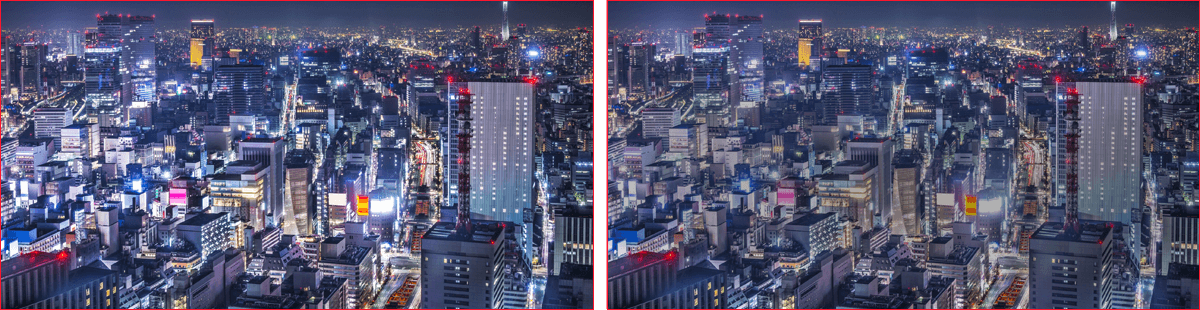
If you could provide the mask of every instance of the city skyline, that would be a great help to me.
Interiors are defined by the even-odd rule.
[[[135,2],[6,3],[0,47],[0,123],[0,262],[3,266],[4,308],[318,308],[322,309],[497,308],[589,308],[592,259],[588,259],[592,222],[592,140],[593,34],[588,3],[516,3],[490,2]],[[46,23],[47,29],[9,27],[21,19]]]
[[[609,14],[609,30],[623,30],[638,27],[642,29],[685,29],[699,16],[706,14],[724,14],[763,15],[763,25],[768,30],[793,29],[797,19],[825,19],[827,28],[891,27],[1055,27],[1109,24],[1109,1],[1021,1],[1019,6],[1005,1],[871,1],[867,2],[845,1],[698,1],[609,1],[609,10],[618,14]],[[1183,27],[1196,27],[1198,22],[1196,14],[1198,3],[1179,1],[1117,1],[1117,17],[1121,24],[1130,23],[1142,26]]]
[[[48,30],[63,28],[81,29],[90,25],[86,22],[92,15],[109,13],[114,14],[155,15],[160,29],[186,29],[191,20],[212,19],[222,24],[217,28],[286,27],[315,28],[334,27],[369,27],[392,26],[418,28],[460,26],[466,27],[494,25],[498,31],[503,19],[500,1],[461,1],[434,2],[406,1],[390,2],[368,1],[301,1],[297,2],[241,1],[202,2],[104,1],[24,1],[5,4],[2,28],[9,30],[28,28]],[[583,1],[550,2],[531,1],[510,3],[510,23],[529,23],[534,26],[591,27],[591,3]],[[256,14],[265,10],[275,11],[279,14]],[[432,14],[404,14],[407,12],[431,12]],[[239,10],[229,10],[230,5],[237,5]]]
[[[1200,144],[1196,3],[1137,2],[726,2],[612,2],[608,33],[608,307],[613,308],[843,309],[902,309],[1197,308],[1196,298],[1177,297],[1198,290],[1195,224],[1200,216]]]

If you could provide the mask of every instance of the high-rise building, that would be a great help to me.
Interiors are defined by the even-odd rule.
[[[1078,234],[1064,233],[1062,222],[1045,222],[1030,238],[1029,275],[1031,286],[1029,308],[1105,308],[1111,301],[1113,288],[1115,280],[1112,274],[1112,265],[1116,243],[1114,239],[1115,230],[1113,223],[1079,220],[1080,230]]]
[[[156,29],[154,16],[140,16],[126,15],[123,21],[124,29],[123,42],[126,47],[123,51],[125,53],[123,62],[126,72],[130,74],[129,83],[122,86],[128,88],[122,92],[131,99],[126,102],[157,102],[156,91],[156,85],[157,74],[155,54]]]
[[[729,106],[730,77],[728,70],[730,63],[729,47],[725,44],[719,45],[707,45],[693,49],[692,72],[692,82],[693,100],[699,109],[707,114],[712,114],[724,116],[730,115]],[[723,126],[720,124],[709,124],[715,126]]]
[[[20,308],[43,309],[88,308],[105,308],[112,309],[119,308],[120,292],[121,285],[118,279],[118,272],[94,267],[83,267],[71,270],[71,254],[65,251],[56,253],[32,252],[4,261],[2,266],[3,272],[3,308],[12,309]]]
[[[913,50],[908,53],[908,63],[907,74],[908,78],[923,77],[941,78],[947,74],[949,67],[949,54],[947,50],[942,48],[924,48],[922,49]]]
[[[61,130],[73,123],[73,117],[70,111],[64,108],[51,108],[47,107],[36,110],[33,115],[33,120],[35,129],[34,133],[36,138],[49,138],[54,139],[54,143],[57,148],[61,148]]]
[[[657,48],[656,44],[650,44],[643,42],[635,42],[630,45],[628,66],[629,65],[628,73],[629,89],[630,93],[644,95],[648,95],[652,91],[651,68]]]
[[[121,23],[120,18],[116,15],[102,15],[97,18],[97,28],[85,31],[84,68],[84,88],[86,99],[89,105],[96,108],[98,114],[97,119],[102,126],[115,126],[124,125],[125,120],[122,94],[123,77],[121,70],[121,64],[124,46],[121,41],[124,36],[120,33]]]
[[[43,62],[46,56],[46,45],[33,42],[26,42],[21,45],[18,88],[22,96],[32,96],[32,98],[38,98],[44,94],[43,87],[43,71],[42,73]]]
[[[1197,249],[1198,239],[1196,232],[1198,228],[1198,217],[1195,210],[1187,210],[1180,207],[1173,210],[1164,210],[1162,222],[1161,251],[1157,266],[1158,275],[1163,276],[1170,274],[1173,270],[1169,269],[1182,265],[1190,265],[1194,266],[1200,264],[1200,257]]]
[[[287,183],[291,201],[292,215],[296,230],[295,234],[302,236],[314,235],[316,208],[312,189],[315,179],[315,156],[308,149],[297,149],[289,151],[285,160]],[[294,233],[289,232],[285,229],[285,233]]]
[[[506,222],[528,227],[525,218],[532,218],[533,196],[533,164],[534,83],[513,79],[492,79],[475,81],[451,83],[448,88],[448,94],[457,94],[461,91],[472,93],[469,171],[471,190],[468,197],[458,194],[458,177],[445,177],[451,197],[448,206],[454,206],[462,199],[469,199],[472,219]],[[447,176],[459,176],[458,154],[449,151]],[[529,259],[532,252],[531,238],[517,238],[523,254]],[[458,143],[455,137],[460,129],[454,125],[449,134],[449,150],[457,150]],[[523,229],[521,234],[528,234],[531,229]],[[452,98],[451,103],[456,104],[458,98]]]
[[[266,226],[279,227],[283,224],[279,219],[293,218],[292,210],[284,208],[285,202],[284,190],[285,186],[285,146],[286,140],[282,138],[248,138],[240,141],[238,152],[239,160],[259,162],[265,169],[267,176],[264,185],[268,191],[263,193],[266,210]],[[261,229],[266,227],[257,227]]]
[[[556,239],[553,243],[553,265],[550,271],[552,275],[560,275],[564,264],[583,265],[589,266],[593,265],[593,254],[595,249],[593,245],[593,218],[591,212],[582,212],[572,209],[555,215],[554,235]]]
[[[660,253],[648,252],[640,252],[629,255],[608,263],[609,274],[608,279],[608,307],[613,309],[624,308],[630,308],[659,295],[669,286],[676,283],[678,267],[677,252]]]
[[[870,112],[875,103],[873,82],[874,74],[872,67],[865,65],[851,64],[847,65],[832,65],[825,68],[823,73],[823,95],[821,101],[824,106],[823,120],[827,123],[837,122],[837,115],[864,115]]]
[[[218,251],[223,251],[231,246],[229,237],[237,232],[231,232],[231,219],[228,212],[220,212],[216,213],[205,213],[189,214],[187,219],[180,223],[176,226],[178,238],[190,243],[201,253],[200,258],[205,259],[211,254]]]
[[[921,196],[923,175],[923,160],[920,152],[910,149],[906,149],[897,152],[894,167],[894,180],[892,190],[898,200],[893,203],[897,209],[893,209],[893,215],[891,229],[892,234],[907,235],[918,235],[924,233],[924,212],[928,212],[923,207],[923,200]]]
[[[673,36],[675,48],[674,53],[676,55],[681,55],[687,58],[692,57],[693,39],[693,33],[686,31],[676,31]]]
[[[341,53],[340,49],[320,48],[316,49],[302,51],[299,60],[299,78],[305,77],[322,76],[329,82],[337,76],[341,68]]]
[[[189,58],[190,64],[194,67],[199,67],[205,65],[211,65],[211,60],[215,46],[215,24],[213,20],[192,20],[189,41]]]
[[[496,309],[501,307],[505,268],[504,257],[508,240],[504,236],[506,224],[497,222],[474,221],[471,230],[463,232],[457,231],[454,222],[443,222],[435,224],[427,231],[422,239],[421,261],[421,287],[423,291],[421,295],[420,308],[435,309],[439,308]]]
[[[347,224],[347,235],[326,238],[320,242],[317,263],[318,268],[322,274],[332,277],[346,279],[347,283],[347,308],[359,308],[371,301],[381,286],[378,282],[379,273],[377,266],[378,254],[375,247],[352,240],[351,237],[361,237],[361,222],[354,225]],[[351,232],[351,226],[359,227],[359,232]],[[436,273],[441,274],[442,269],[438,269]]]
[[[259,115],[263,110],[266,104],[265,99],[266,91],[264,67],[260,65],[233,65],[231,66],[220,66],[216,70],[213,86],[213,103],[216,107],[216,122],[220,125],[229,125],[230,115]]]
[[[242,221],[246,222],[257,231],[266,227],[266,198],[268,190],[275,190],[268,187],[269,171],[265,164],[255,161],[235,161],[227,165],[225,173],[209,176],[211,204],[214,211],[221,212],[228,212],[230,216],[230,221]]]
[[[1064,98],[1065,93],[1072,89],[1079,93],[1078,180],[1078,193],[1079,219],[1120,222],[1128,225],[1142,204],[1142,173],[1143,109],[1141,85],[1127,80],[1113,79],[1100,79],[1074,82],[1062,82],[1057,84],[1058,98]],[[1059,118],[1058,133],[1051,136],[1055,161],[1055,188],[1058,204],[1065,203],[1067,178],[1066,164],[1067,154],[1065,137],[1066,120]],[[1057,100],[1057,111],[1066,109],[1065,100]]]
[[[763,33],[763,16],[735,16],[736,24],[731,30],[731,37],[733,50],[731,54],[735,55],[738,81],[740,87],[738,90],[740,97],[734,99],[742,101],[755,102],[764,101],[764,75],[765,69],[763,49],[764,40]]]
[[[895,216],[892,203],[893,166],[894,144],[892,138],[873,138],[857,137],[846,142],[847,149],[846,156],[849,160],[867,162],[876,167],[877,176],[875,180],[875,209],[879,220],[875,225],[884,225],[891,221],[900,221]]]
[[[668,138],[670,129],[681,124],[681,116],[678,110],[673,108],[646,108],[641,111],[643,128],[643,136],[648,139],[663,139]]]
[[[822,20],[799,20],[799,27],[798,62],[802,66],[812,65],[811,60],[814,57],[820,57],[821,55],[823,40]]]

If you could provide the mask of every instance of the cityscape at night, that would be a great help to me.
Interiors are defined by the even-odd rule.
[[[1197,2],[804,2],[612,2],[608,3],[607,88],[607,307],[614,308],[841,309],[949,309],[1198,308],[1197,200],[1199,182]]]
[[[0,275],[4,280],[0,308],[250,309],[593,308],[593,27],[591,2],[152,2],[5,2],[0,43],[0,92],[3,98]]]

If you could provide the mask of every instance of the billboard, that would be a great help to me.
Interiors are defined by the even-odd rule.
[[[369,214],[369,196],[357,196],[357,214],[361,216],[365,216]]]
[[[965,212],[967,216],[977,216],[977,197],[969,195],[965,197],[966,204],[965,202]]]

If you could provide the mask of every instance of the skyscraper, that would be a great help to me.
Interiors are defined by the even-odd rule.
[[[116,15],[102,15],[97,17],[97,28],[85,32],[84,80],[86,84],[84,88],[86,101],[93,107],[97,109],[99,123],[103,126],[113,126],[124,125],[124,106],[122,106],[122,84],[121,63],[123,51],[120,17]]]
[[[215,25],[213,20],[191,20],[189,55],[190,64],[194,67],[198,67],[204,65],[205,59],[211,63],[212,52],[214,48]]]
[[[508,1],[503,1],[502,5],[503,15],[502,28],[501,32],[502,36],[501,40],[504,41],[508,40],[510,38],[510,34],[508,16]]]
[[[823,119],[826,123],[836,123],[838,115],[868,114],[875,102],[873,85],[874,73],[873,68],[867,65],[849,64],[847,65],[832,65],[825,68],[823,74],[822,86],[823,94],[821,102],[825,105]]]
[[[703,47],[698,47],[693,50],[693,75],[692,79],[693,85],[693,100],[697,106],[708,114],[714,114],[724,116],[729,115],[729,104],[727,100],[730,79],[728,73],[729,59],[729,46],[723,45],[707,45]]]
[[[156,29],[154,16],[137,16],[129,15],[123,20],[124,28],[123,40],[126,47],[123,60],[126,72],[130,74],[130,83],[125,86],[127,88],[124,92],[130,96],[129,102],[157,102],[155,92],[157,73],[156,67],[155,52]]]
[[[1083,308],[1106,308],[1111,301],[1111,292],[1114,281],[1111,271],[1114,249],[1117,245],[1113,238],[1115,232],[1112,223],[1081,221],[1081,233],[1074,235],[1064,233],[1062,222],[1047,222],[1032,234],[1030,241],[1029,268],[1029,276],[1032,287],[1029,294],[1030,299],[1029,308],[1039,308],[1046,309],[1058,307]]]
[[[43,95],[42,67],[46,54],[46,45],[33,42],[26,42],[22,44],[19,71],[19,90],[23,96],[32,96],[35,98]]]
[[[764,42],[763,33],[763,16],[735,16],[736,23],[733,27],[731,37],[737,61],[737,72],[740,98],[735,99],[742,101],[756,102],[763,101],[764,79],[763,46]]]
[[[1079,95],[1078,178],[1079,219],[1109,221],[1131,224],[1132,216],[1141,206],[1143,119],[1142,88],[1140,84],[1122,79],[1097,79],[1074,82],[1060,82],[1057,87],[1060,95],[1071,89],[1075,89]],[[1055,148],[1056,167],[1066,166],[1066,144],[1062,136],[1066,126],[1065,121],[1060,120],[1058,126],[1059,134],[1051,135]],[[1056,198],[1059,204],[1064,203],[1067,193],[1067,169],[1056,168],[1055,173]],[[1058,100],[1058,108],[1061,112],[1065,107],[1064,100]]]
[[[813,56],[820,57],[822,48],[823,39],[822,20],[799,20],[799,30],[798,61],[801,66],[806,66],[812,64],[810,60]]]
[[[293,218],[292,210],[284,208],[285,200],[284,192],[285,188],[285,138],[249,138],[240,140],[238,154],[240,160],[246,160],[258,162],[267,170],[267,179],[263,184],[268,190],[263,193],[267,214],[265,225],[272,227],[282,227],[280,219]],[[256,227],[257,231],[266,227]],[[296,222],[288,221],[289,226]]]
[[[657,45],[643,42],[634,42],[630,47],[628,64],[630,68],[626,71],[629,75],[628,79],[630,87],[630,93],[648,95],[651,91],[651,66],[653,63]]]
[[[216,107],[216,123],[222,125],[229,125],[230,115],[257,115],[265,106],[265,77],[264,68],[260,65],[234,65],[232,66],[220,66],[216,70],[213,86],[213,103]]]
[[[499,309],[501,305],[504,279],[504,249],[509,246],[504,236],[505,228],[502,223],[480,221],[475,224],[473,229],[465,234],[457,233],[454,222],[445,222],[437,223],[426,232],[422,239],[421,262],[421,286],[423,291],[421,295],[420,308],[431,309],[449,308],[478,309]]]
[[[469,199],[472,219],[508,222],[526,226],[525,213],[532,212],[533,200],[533,119],[534,85],[525,81],[510,79],[492,79],[476,81],[451,83],[448,92],[455,95],[462,89],[467,89],[472,95],[473,103],[471,109],[472,122],[470,154],[470,197],[465,197],[456,192],[452,193],[460,200]],[[448,187],[454,190],[458,188],[457,177],[447,177]],[[446,176],[458,176],[458,165],[449,165]],[[528,256],[531,251],[527,243],[520,246]],[[451,137],[450,150],[457,149],[457,142]],[[447,164],[457,162],[457,156],[452,153]],[[454,137],[458,132],[456,127],[448,136]]]

